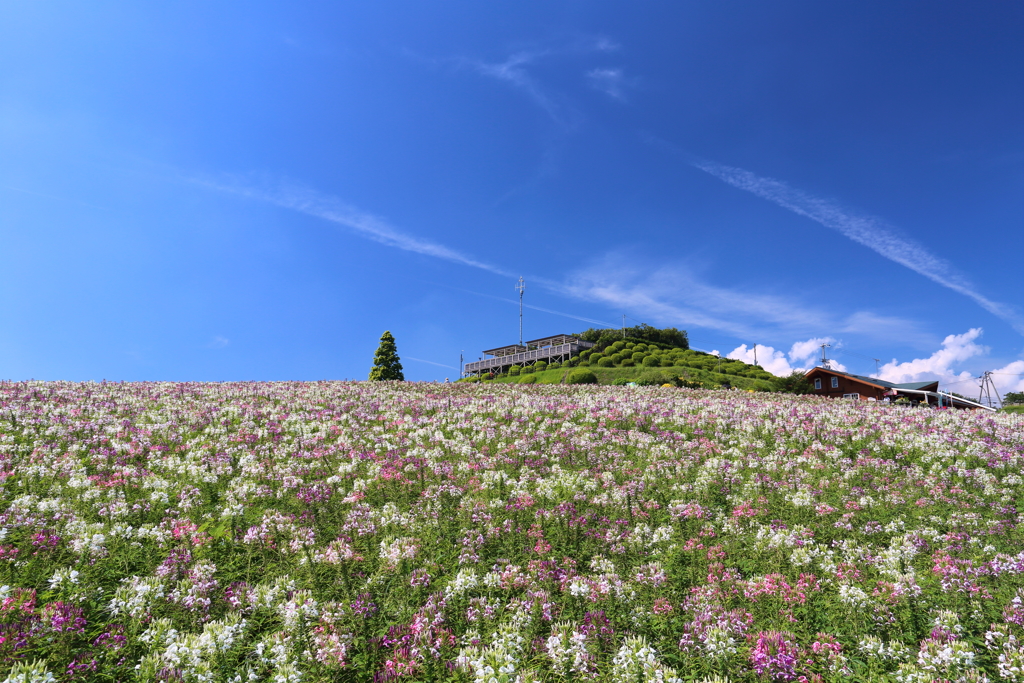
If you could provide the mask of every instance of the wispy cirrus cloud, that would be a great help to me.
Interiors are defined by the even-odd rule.
[[[480,75],[501,81],[521,91],[542,108],[553,121],[565,127],[571,127],[579,115],[562,99],[543,87],[530,71],[530,67],[535,67],[542,61],[557,57],[580,57],[587,54],[616,52],[621,46],[604,36],[580,38],[556,47],[517,50],[501,62],[491,62],[469,57],[457,57],[452,62],[468,67]],[[622,99],[625,80],[621,69],[603,69],[597,68],[586,72],[586,77],[592,86],[617,99]]]
[[[322,219],[349,229],[363,237],[384,245],[445,260],[480,269],[504,276],[511,276],[509,272],[491,264],[476,259],[439,243],[413,236],[392,226],[383,218],[356,208],[333,196],[324,194],[292,182],[284,182],[275,184],[246,182],[237,178],[228,178],[224,180],[192,179],[197,183],[208,188],[264,202]]]
[[[591,87],[617,100],[624,100],[624,88],[626,83],[622,68],[597,68],[588,71],[586,75]]]
[[[897,328],[903,337],[923,336],[913,322],[860,311],[844,318],[786,296],[720,286],[707,282],[684,265],[668,265],[652,270],[646,258],[642,266],[628,261],[622,254],[616,254],[558,280],[531,274],[527,282],[567,298],[607,305],[615,310],[642,315],[652,322],[710,329],[749,339],[797,335],[820,330],[853,331],[871,336],[879,328],[885,337]],[[263,202],[331,222],[347,229],[354,235],[391,247],[436,258],[510,278],[519,274],[452,249],[446,245],[400,231],[380,217],[352,206],[336,197],[318,192],[292,182],[247,181],[236,176],[217,180],[191,179],[203,187]],[[524,303],[528,308],[597,325],[615,327],[605,321]],[[475,292],[471,293],[515,304],[514,300]]]
[[[552,98],[543,92],[537,83],[525,68],[550,52],[544,51],[523,51],[512,54],[504,62],[492,63],[467,59],[463,61],[473,67],[479,74],[505,82],[524,92],[554,120],[560,123],[565,123],[564,114],[561,109]]]
[[[404,359],[410,360],[423,363],[429,364],[440,367],[447,368],[453,370],[458,370],[458,368],[449,365],[410,356],[403,356]]]
[[[567,296],[605,304],[621,311],[632,311],[631,315],[642,315],[652,323],[705,328],[749,340],[786,338],[825,332],[852,332],[869,337],[891,338],[893,329],[900,329],[902,339],[920,342],[932,340],[914,321],[881,315],[868,311],[857,311],[845,316],[794,297],[737,287],[727,287],[708,282],[684,264],[671,264],[651,269],[646,259],[641,267],[620,254],[610,256],[574,273],[562,282],[557,291]]]
[[[813,196],[790,186],[782,181],[757,175],[746,170],[704,160],[692,161],[694,166],[733,186],[751,193],[825,226],[870,249],[887,259],[904,266],[942,286],[968,297],[984,309],[1007,322],[1019,333],[1024,334],[1024,319],[1016,309],[1010,305],[992,300],[980,293],[974,284],[947,261],[933,254],[921,245],[899,236],[882,220],[871,216],[859,215],[830,200]]]

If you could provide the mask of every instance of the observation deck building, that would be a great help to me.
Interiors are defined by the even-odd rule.
[[[557,362],[564,362],[586,349],[591,348],[595,345],[571,335],[561,334],[528,341],[523,345],[514,344],[483,351],[484,356],[492,356],[475,362],[465,363],[464,374],[497,373],[507,372],[513,365],[530,365],[542,360],[548,363]]]

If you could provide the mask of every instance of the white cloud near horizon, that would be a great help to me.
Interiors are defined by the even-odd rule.
[[[978,375],[967,371],[958,371],[953,367],[968,360],[987,355],[990,349],[976,342],[983,334],[982,328],[973,328],[962,334],[948,335],[943,341],[941,347],[926,358],[918,358],[900,363],[895,359],[881,367],[878,377],[887,381],[898,383],[932,380],[938,378],[943,389],[948,389],[969,397],[973,396],[979,387]],[[1002,393],[1013,391],[1024,391],[1024,360],[1016,360],[992,371],[992,378],[998,390]]]
[[[693,161],[694,166],[733,186],[751,193],[825,226],[870,249],[887,259],[904,266],[942,286],[957,292],[973,300],[984,309],[1008,323],[1019,333],[1024,334],[1024,318],[1010,305],[991,300],[980,293],[975,285],[945,260],[931,253],[921,245],[899,236],[886,224],[878,218],[854,214],[833,201],[812,196],[776,179],[758,176],[746,170],[708,161]]]
[[[985,356],[990,348],[977,343],[984,331],[980,328],[973,328],[962,334],[948,335],[942,342],[940,348],[927,357],[901,362],[895,359],[881,367],[878,373],[870,375],[896,384],[914,382],[939,380],[941,389],[953,391],[971,398],[976,398],[979,387],[978,375],[966,370],[960,370],[955,367],[969,360]],[[829,336],[795,342],[787,353],[766,345],[756,344],[756,362],[763,368],[775,376],[784,376],[796,371],[805,372],[815,365],[821,343],[829,343],[840,349],[842,344]],[[1001,394],[1013,391],[1024,391],[1024,360],[1016,360],[992,371],[992,378]],[[726,357],[752,364],[755,362],[754,346],[743,344],[731,351]],[[831,367],[842,372],[848,371],[843,364],[830,359]]]
[[[740,360],[749,364],[756,363],[771,374],[781,377],[786,376],[795,371],[805,372],[815,365],[813,361],[822,343],[836,344],[836,340],[830,337],[816,337],[804,341],[796,342],[792,345],[788,354],[769,346],[758,344],[749,347],[745,344],[740,345],[726,356],[731,359]],[[830,367],[843,373],[847,371],[846,366],[830,358]]]
[[[972,358],[987,354],[990,349],[975,342],[982,334],[982,328],[973,328],[962,334],[949,335],[943,340],[941,348],[926,358],[919,358],[899,363],[895,358],[881,367],[877,376],[881,379],[895,383],[904,383],[930,380],[938,377],[942,384],[958,383],[972,378],[972,373],[965,371],[957,373],[953,370],[952,366]]]

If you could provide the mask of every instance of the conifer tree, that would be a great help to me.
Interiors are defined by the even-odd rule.
[[[374,356],[374,364],[369,375],[369,381],[384,381],[393,380],[404,381],[404,377],[394,338],[389,330],[385,332],[380,339],[380,344]]]

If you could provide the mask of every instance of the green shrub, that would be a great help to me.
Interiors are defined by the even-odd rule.
[[[638,363],[642,363],[646,355],[642,351],[637,351],[631,354],[631,358],[634,362]]]
[[[597,384],[598,382],[596,375],[592,372],[587,370],[578,369],[571,372],[567,380],[567,384]]]
[[[547,369],[551,370],[552,369],[557,369],[563,366],[562,365],[562,364],[558,362],[551,362],[547,367]]]
[[[517,382],[519,384],[535,384],[538,380],[537,375],[524,375],[519,378]]]
[[[521,372],[521,368],[518,366],[514,365],[509,369],[508,374],[511,376],[519,376]]]
[[[587,367],[591,365],[591,362],[585,359],[577,359],[579,360],[575,360],[575,365],[581,367]]]
[[[648,345],[643,343],[639,343],[634,346],[634,350],[640,352],[647,351],[649,347],[648,346]]]
[[[605,358],[604,354],[599,353],[595,353],[590,355],[588,359],[591,365],[595,365],[599,363],[603,359]]]
[[[617,341],[610,346],[610,348],[617,352],[622,350],[626,345],[626,343],[622,341]]]
[[[601,358],[597,363],[597,367],[613,367],[613,362],[611,358]]]
[[[532,366],[523,366],[521,369],[520,373],[522,374],[526,374],[533,373],[534,371],[534,367]]]
[[[652,354],[647,356],[643,358],[642,363],[644,367],[657,367],[661,365],[661,359],[657,356]]]
[[[679,379],[670,373],[660,370],[648,370],[643,373],[635,380],[638,385],[645,386],[659,386],[666,384],[679,385]]]
[[[618,365],[622,360],[624,356],[620,353],[614,353],[608,357],[614,365]]]
[[[534,364],[535,371],[539,372],[547,369],[548,365],[546,361],[540,360]]]
[[[625,386],[634,383],[632,379],[625,377],[621,377],[614,380],[611,384],[614,386]]]
[[[631,367],[635,366],[635,362],[630,358],[626,358],[621,361],[620,365],[623,367]]]

